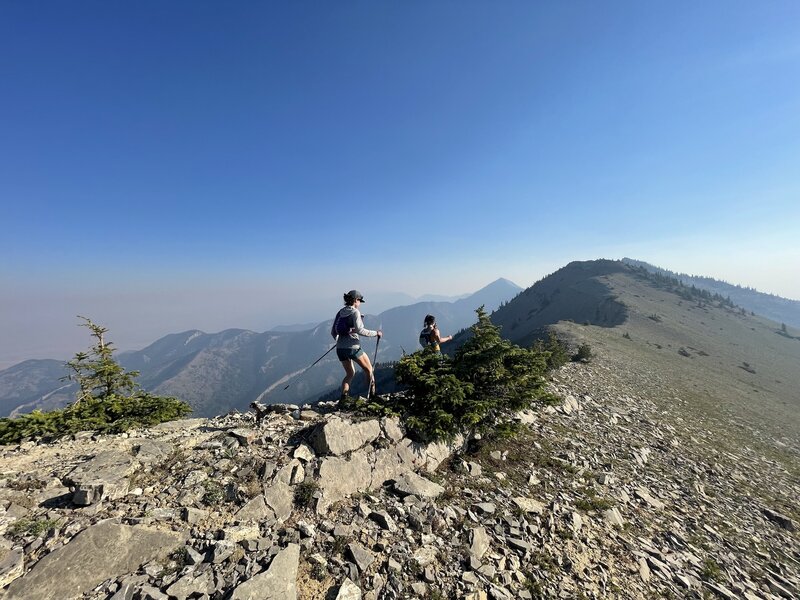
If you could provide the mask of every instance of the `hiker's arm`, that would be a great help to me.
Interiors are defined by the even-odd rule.
[[[378,331],[375,331],[364,328],[363,321],[360,312],[357,312],[356,315],[355,325],[356,333],[361,336],[370,337],[374,337],[378,335]]]
[[[432,338],[434,343],[444,343],[449,341],[453,339],[452,334],[451,336],[441,337],[440,333],[438,328],[434,328],[432,334]]]

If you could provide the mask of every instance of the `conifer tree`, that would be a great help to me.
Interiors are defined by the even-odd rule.
[[[113,344],[103,338],[108,329],[94,323],[88,318],[80,316],[85,322],[80,325],[88,328],[96,341],[89,352],[78,352],[73,359],[65,364],[71,373],[61,380],[77,381],[79,388],[75,403],[80,403],[87,400],[106,399],[114,395],[129,396],[135,392],[139,387],[134,380],[139,375],[139,371],[127,371],[113,359]]]

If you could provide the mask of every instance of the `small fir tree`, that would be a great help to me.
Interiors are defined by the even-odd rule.
[[[104,335],[108,330],[81,316],[96,341],[88,352],[79,352],[65,365],[70,372],[64,379],[77,382],[79,388],[74,403],[62,410],[44,412],[37,410],[14,419],[0,418],[0,444],[16,443],[24,439],[53,439],[80,431],[91,431],[118,433],[134,427],[149,426],[183,417],[192,412],[189,404],[172,397],[156,396],[140,389],[134,379],[140,374],[135,371],[127,371],[113,359],[113,344],[106,341]]]
[[[113,359],[113,344],[105,340],[104,336],[108,329],[94,323],[89,318],[78,316],[86,322],[79,324],[88,328],[96,341],[89,352],[78,352],[72,360],[65,363],[71,373],[61,379],[78,382],[79,387],[76,403],[91,400],[101,400],[110,398],[115,395],[129,396],[138,390],[138,386],[134,380],[139,375],[139,371],[127,371]]]

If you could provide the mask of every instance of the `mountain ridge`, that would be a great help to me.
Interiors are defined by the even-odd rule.
[[[728,297],[736,304],[748,310],[777,322],[800,327],[800,300],[791,299],[768,293],[762,292],[750,287],[730,283],[707,276],[691,275],[683,273],[679,273],[653,265],[644,261],[627,258],[620,259],[625,263],[634,266],[643,268],[651,272],[674,278],[687,285],[692,286]]]

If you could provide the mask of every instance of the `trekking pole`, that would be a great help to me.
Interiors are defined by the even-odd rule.
[[[382,336],[378,336],[376,342],[376,346],[374,358],[373,363],[373,368],[377,363],[377,358],[378,348],[381,337]]]
[[[302,371],[298,377],[302,377],[308,370],[318,363],[337,346],[335,344],[308,367]],[[288,389],[292,382],[288,383],[283,389],[284,390]]]

